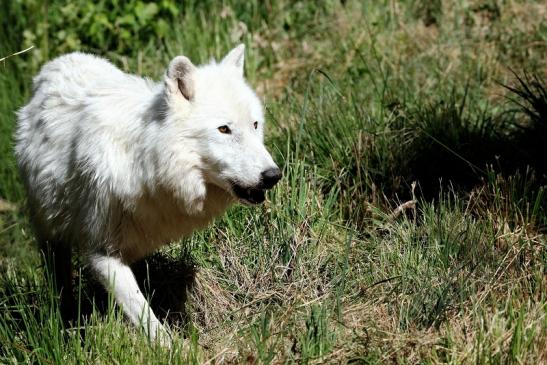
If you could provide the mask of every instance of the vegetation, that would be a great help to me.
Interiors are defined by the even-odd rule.
[[[547,362],[547,199],[546,195],[547,157],[547,31],[545,2],[528,0],[415,1],[193,1],[123,2],[115,0],[56,2],[0,0],[0,59],[34,44],[35,49],[0,62],[0,301],[0,363],[251,363],[538,364]],[[180,53],[197,62],[207,62],[211,55],[219,57],[240,41],[247,44],[246,76],[265,99],[268,123],[267,144],[284,170],[284,177],[265,205],[255,208],[235,207],[208,229],[172,245],[133,267],[155,310],[169,321],[175,333],[173,349],[160,348],[127,324],[120,311],[96,284],[84,267],[75,277],[81,315],[77,324],[64,326],[24,212],[24,198],[12,152],[15,112],[30,96],[31,78],[44,62],[66,51],[81,50],[102,54],[126,71],[160,79],[170,58]]]

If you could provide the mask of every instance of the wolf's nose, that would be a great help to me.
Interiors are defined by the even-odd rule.
[[[281,178],[282,174],[281,170],[277,167],[273,168],[271,168],[262,172],[261,175],[261,181],[264,188],[265,189],[269,189],[273,187]]]

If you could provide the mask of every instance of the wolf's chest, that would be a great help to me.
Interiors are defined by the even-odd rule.
[[[150,197],[146,197],[141,200],[134,211],[123,215],[119,229],[120,239],[118,248],[125,260],[131,262],[146,256],[162,246],[191,235],[195,230],[203,228],[210,224],[215,218],[222,214],[231,202],[231,198],[222,192],[211,189],[205,202],[203,212],[198,215],[187,215],[179,204],[168,195]]]

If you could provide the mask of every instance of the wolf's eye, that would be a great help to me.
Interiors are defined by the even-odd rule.
[[[258,125],[258,122],[256,121],[252,124],[254,125],[254,129],[257,129]]]
[[[222,133],[226,134],[230,134],[231,132],[230,128],[228,126],[224,125],[219,127],[218,126],[218,130]]]

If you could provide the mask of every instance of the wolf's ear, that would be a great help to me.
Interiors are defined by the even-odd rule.
[[[193,76],[196,68],[188,58],[183,56],[177,56],[169,64],[166,74],[166,83],[171,93],[176,94],[180,93],[186,100],[191,101],[194,96],[194,83]]]
[[[245,46],[244,44],[240,44],[230,51],[223,59],[221,63],[224,65],[228,65],[233,66],[237,68],[241,75],[243,75],[244,61],[244,56]]]

